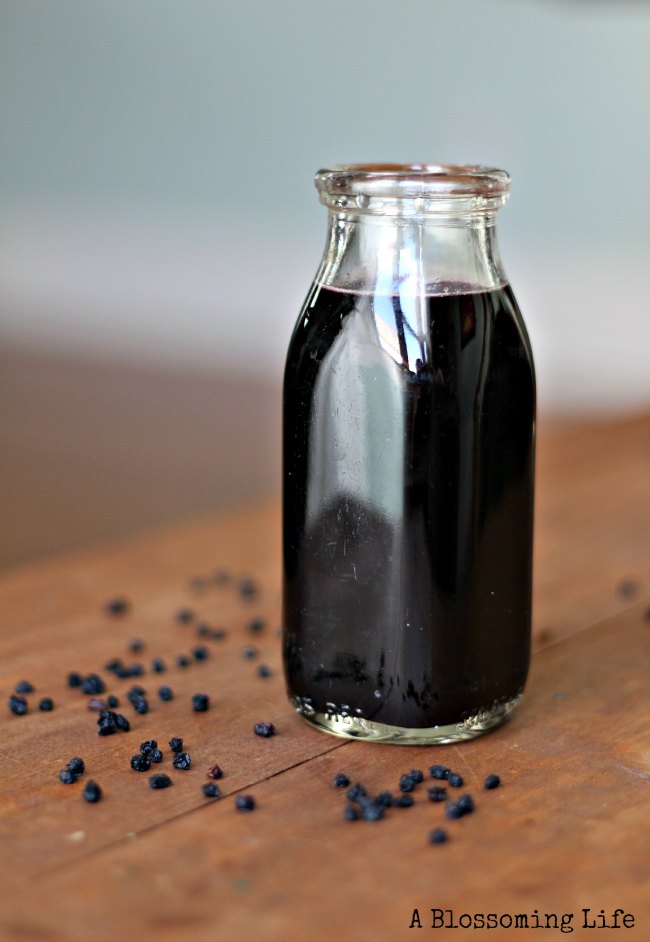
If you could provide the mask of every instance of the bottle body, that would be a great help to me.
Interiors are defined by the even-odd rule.
[[[395,221],[368,236],[368,222],[347,218],[348,238],[342,255],[350,254],[360,226],[365,252],[356,251],[363,277],[332,276],[331,255],[311,289],[290,343],[284,382],[283,552],[284,556],[284,664],[289,697],[307,720],[335,734],[394,742],[445,742],[472,737],[500,722],[521,696],[528,670],[530,649],[534,452],[535,383],[530,346],[517,304],[501,273],[483,282],[426,278],[421,265],[422,223],[410,221],[395,234]]]

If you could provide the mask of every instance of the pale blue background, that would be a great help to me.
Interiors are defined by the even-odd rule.
[[[650,188],[650,10],[647,3],[545,0],[350,0],[318,4],[300,0],[223,3],[194,0],[0,0],[0,309],[6,342],[210,370],[253,371],[278,378],[291,327],[323,247],[324,215],[312,187],[312,174],[322,164],[358,160],[485,162],[510,169],[514,182],[512,199],[500,222],[502,254],[528,321],[537,355],[543,404],[564,409],[628,408],[650,402],[648,277]]]

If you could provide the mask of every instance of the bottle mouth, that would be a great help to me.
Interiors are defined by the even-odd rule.
[[[344,213],[364,213],[382,215],[424,215],[428,214],[463,215],[485,214],[500,208],[507,201],[510,185],[510,176],[506,171],[479,165],[390,164],[369,164],[339,165],[319,170],[314,178],[321,202],[332,210]]]

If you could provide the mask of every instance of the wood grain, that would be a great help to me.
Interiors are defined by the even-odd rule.
[[[547,430],[540,443],[535,586],[537,652],[524,705],[509,724],[490,735],[459,747],[401,748],[353,743],[325,736],[304,724],[285,701],[279,661],[279,514],[275,502],[96,551],[43,562],[6,575],[0,582],[0,688],[6,698],[16,681],[26,676],[38,689],[28,700],[51,694],[57,705],[52,714],[0,715],[2,751],[0,802],[1,878],[0,938],[10,940],[245,940],[397,940],[414,935],[407,927],[415,906],[428,927],[431,906],[466,912],[573,912],[578,926],[581,908],[624,908],[637,916],[636,938],[650,938],[650,884],[647,823],[650,812],[650,726],[648,678],[650,651],[649,453],[650,416],[615,425]],[[340,769],[374,789],[396,789],[400,772],[436,761],[461,771],[478,804],[475,815],[447,825],[452,839],[442,848],[427,845],[428,829],[443,822],[442,807],[429,803],[421,785],[413,809],[392,809],[381,824],[341,820],[343,797],[330,783]],[[169,671],[140,680],[150,693],[151,714],[136,717],[127,703],[132,732],[101,739],[81,694],[65,686],[66,671],[100,669],[110,656],[147,662],[157,654],[167,659]],[[229,632],[224,641],[208,641],[212,657],[183,670],[173,660],[199,642],[193,626],[180,626],[172,616],[182,604],[193,606],[199,619]],[[129,758],[146,738],[158,738],[174,787],[158,793],[148,789],[147,775],[130,771]],[[221,567],[255,576],[260,597],[243,602],[234,585],[191,594],[186,579]],[[106,799],[93,807],[81,801],[82,782],[66,787],[57,780],[58,769],[74,754],[85,757],[88,773],[102,785]],[[171,735],[183,735],[194,762],[189,772],[172,770],[166,742]],[[216,761],[224,767],[221,801],[209,802],[201,794],[206,769]],[[119,592],[132,600],[132,610],[123,620],[106,617],[102,603]],[[243,791],[254,794],[259,808],[251,816],[235,813],[232,796]],[[253,735],[252,724],[260,719],[274,721],[279,735],[267,741]],[[203,715],[191,712],[191,694],[210,693],[213,708]],[[484,793],[480,782],[491,770],[503,775],[503,789]],[[163,681],[176,691],[174,702],[161,704],[154,692]],[[433,937],[483,939],[481,931],[457,929]],[[529,938],[530,932],[489,930],[488,939]],[[137,636],[147,644],[143,654],[128,654],[128,641]],[[261,635],[252,636],[248,623],[256,615],[266,622]],[[260,649],[257,660],[244,659],[240,650],[251,643]],[[271,665],[272,677],[261,680],[255,669],[260,661]],[[122,699],[129,680],[110,687]]]

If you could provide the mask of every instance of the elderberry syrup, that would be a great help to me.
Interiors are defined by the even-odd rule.
[[[329,215],[329,236],[324,258],[290,341],[284,383],[283,553],[284,570],[284,666],[289,697],[306,720],[336,735],[402,743],[447,742],[474,737],[502,722],[522,696],[530,653],[535,401],[534,369],[526,328],[499,261],[495,232],[495,214],[508,198],[509,178],[505,172],[478,167],[358,165],[319,171],[315,182]]]

